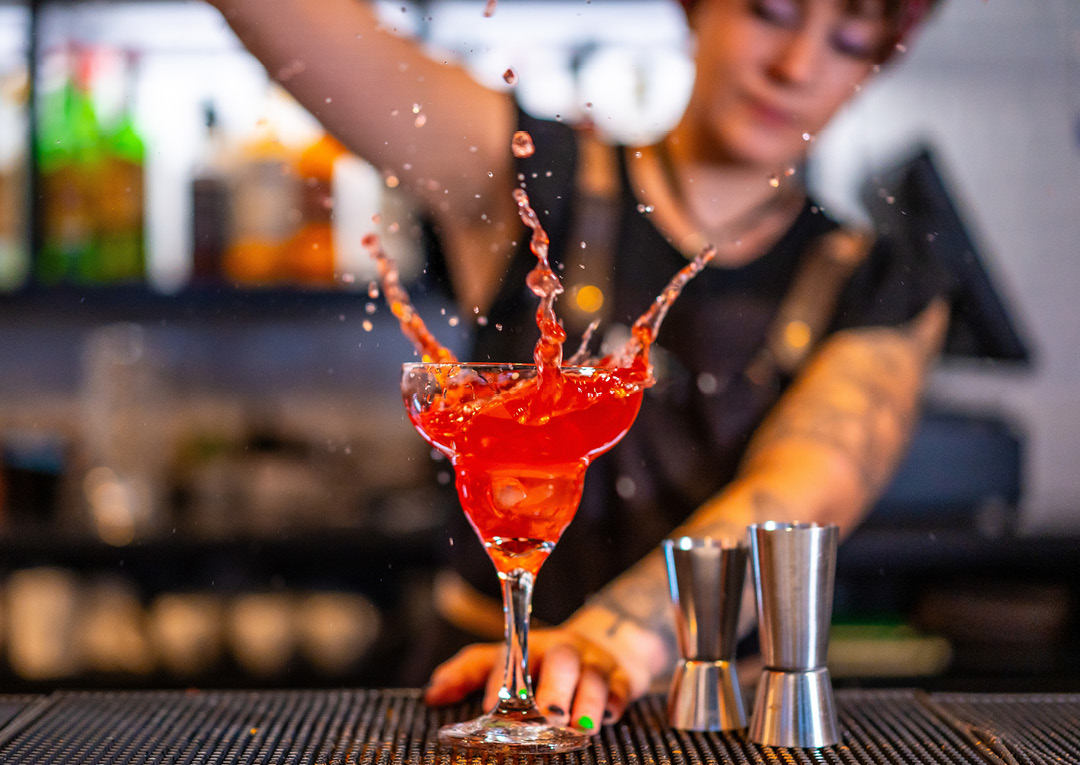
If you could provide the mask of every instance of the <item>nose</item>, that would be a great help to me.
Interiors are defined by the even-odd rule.
[[[824,41],[822,35],[806,25],[790,32],[783,44],[777,50],[770,67],[770,73],[778,81],[789,85],[802,86],[812,82],[824,52]]]

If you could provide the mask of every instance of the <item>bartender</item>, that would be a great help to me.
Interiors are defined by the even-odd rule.
[[[655,386],[647,391],[637,422],[623,441],[590,468],[580,511],[546,564],[535,591],[534,616],[552,627],[532,631],[530,652],[538,667],[536,700],[553,721],[593,730],[666,677],[678,658],[659,543],[671,535],[743,538],[747,524],[764,521],[837,523],[845,534],[855,526],[885,486],[912,431],[925,376],[936,358],[948,319],[942,269],[921,254],[839,225],[810,198],[800,180],[813,139],[886,61],[892,65],[932,6],[930,0],[690,0],[685,10],[694,38],[696,77],[685,113],[672,130],[650,146],[616,147],[599,142],[587,128],[537,119],[518,108],[511,94],[482,87],[457,65],[431,59],[420,45],[385,28],[369,5],[355,0],[211,0],[269,72],[290,72],[283,84],[349,148],[401,183],[432,222],[432,267],[467,316],[485,316],[474,329],[473,361],[529,361],[535,340],[534,301],[523,275],[535,263],[511,193],[521,178],[552,240],[552,259],[573,287],[594,286],[602,295],[600,343],[639,316],[673,273],[710,242],[718,254],[672,307],[657,341]],[[453,573],[439,579],[440,642],[425,698],[431,704],[451,703],[484,688],[491,706],[501,678],[500,645],[485,630],[497,602],[490,562],[463,522],[455,537]],[[527,130],[537,148],[532,157],[518,159],[510,152],[511,136]],[[578,330],[592,317],[572,315],[566,321]],[[426,116],[421,130],[414,122],[414,104]]]

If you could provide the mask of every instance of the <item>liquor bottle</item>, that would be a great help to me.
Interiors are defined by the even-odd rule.
[[[25,227],[27,206],[25,197],[26,181],[26,174],[23,166],[25,161],[21,156],[17,155],[7,162],[0,156],[0,292],[17,288],[23,280],[26,257],[26,231]]]
[[[193,283],[202,285],[219,283],[224,279],[223,262],[229,238],[230,216],[230,202],[228,150],[213,103],[206,103],[203,109],[205,128],[202,150],[194,168],[191,185],[192,221],[192,266],[191,279]]]
[[[271,123],[262,121],[252,139],[241,148],[233,181],[231,211],[231,237],[224,258],[224,270],[228,280],[239,285],[266,285],[282,281],[283,276],[280,257],[283,246],[295,231],[300,217],[297,179],[294,167],[294,154],[282,143]]]
[[[28,265],[29,211],[26,140],[28,81],[25,68],[0,69],[0,291],[15,289],[24,282]]]
[[[85,53],[72,49],[66,55],[67,70],[61,86],[43,96],[38,149],[42,194],[42,247],[37,263],[37,277],[45,284],[68,282],[92,282],[96,280],[98,261],[93,197],[101,163],[100,129],[89,90],[90,76],[90,59]]]
[[[143,280],[146,266],[144,226],[145,214],[144,189],[145,143],[136,126],[133,113],[135,60],[131,53],[126,56],[124,95],[120,112],[115,122],[101,133],[101,160],[98,193],[94,196],[98,259],[97,281],[112,283]]]
[[[293,283],[312,286],[332,284],[335,278],[336,260],[334,244],[333,197],[333,178],[335,161],[346,153],[346,149],[331,135],[323,133],[302,151],[297,161],[297,175],[300,180],[301,210],[302,217],[300,227],[284,247],[282,253],[283,269]]]

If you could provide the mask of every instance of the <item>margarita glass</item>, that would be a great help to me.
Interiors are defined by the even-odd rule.
[[[589,735],[576,729],[551,724],[536,706],[528,669],[528,635],[532,590],[537,573],[575,514],[581,498],[585,473],[590,461],[616,444],[632,425],[641,403],[645,380],[628,369],[572,366],[547,368],[527,364],[404,363],[401,388],[407,415],[423,437],[452,461],[461,506],[495,566],[502,584],[507,659],[497,706],[477,719],[441,728],[440,740],[470,748],[513,746],[525,752],[565,752],[587,747]]]

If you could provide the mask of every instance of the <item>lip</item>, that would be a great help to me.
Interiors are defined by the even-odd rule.
[[[745,101],[748,110],[756,121],[766,126],[776,128],[788,128],[794,125],[796,121],[796,116],[792,111],[777,106],[767,101],[751,96],[746,96]]]

